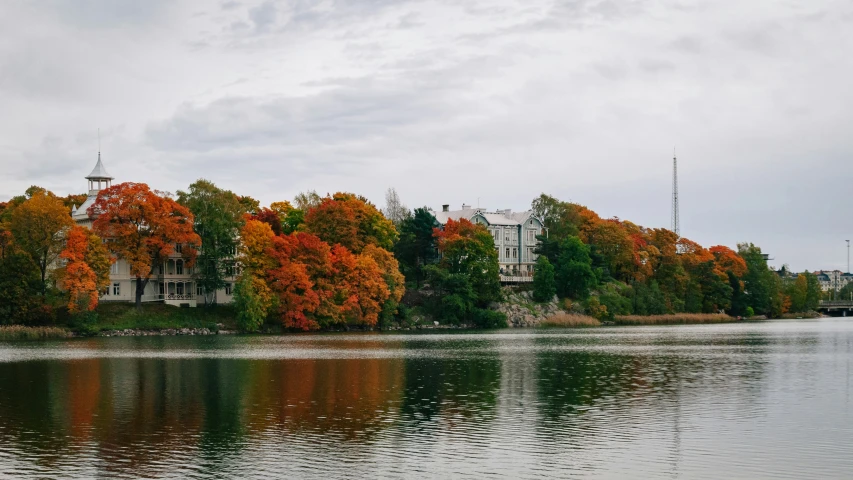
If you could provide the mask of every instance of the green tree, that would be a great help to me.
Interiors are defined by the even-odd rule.
[[[216,302],[216,291],[225,287],[227,277],[233,275],[234,262],[240,229],[243,223],[243,214],[246,213],[245,206],[237,195],[229,191],[221,189],[208,180],[200,179],[189,186],[188,191],[178,191],[178,202],[189,209],[194,219],[194,229],[201,239],[201,246],[194,275],[198,286],[202,287],[206,306]]]
[[[544,241],[537,250],[537,253],[548,258],[555,268],[556,293],[561,297],[575,299],[585,299],[589,296],[590,290],[598,283],[595,273],[592,269],[592,263],[589,246],[582,243],[578,237],[569,236],[560,241]]]
[[[804,272],[803,275],[805,275],[807,283],[806,304],[806,309],[810,311],[818,308],[822,294],[822,291],[817,276],[809,272]],[[853,284],[848,284],[851,288],[853,288]],[[853,298],[853,296],[848,295],[848,298]]]
[[[533,282],[533,298],[535,301],[542,302],[550,301],[556,293],[555,273],[555,269],[546,256],[543,255],[537,258]]]
[[[235,286],[233,302],[237,315],[237,324],[241,331],[250,332],[258,331],[274,307],[274,296],[269,288],[263,280],[255,276],[250,270],[241,275]]]
[[[746,304],[752,307],[757,314],[770,316],[777,294],[775,282],[778,277],[773,271],[768,268],[767,261],[760,248],[750,243],[740,243],[738,247],[738,253],[744,260],[747,266],[747,271],[743,278],[744,284],[744,294],[746,298]]]
[[[434,234],[436,238],[438,249],[441,255],[440,265],[450,273],[457,274],[463,274],[467,276],[476,295],[478,307],[486,307],[489,303],[500,299],[499,263],[492,236],[485,226],[463,219],[457,222],[451,219],[447,223],[442,230],[435,230]]]
[[[424,275],[424,267],[435,262],[437,258],[436,245],[433,230],[438,224],[435,218],[426,207],[415,209],[414,214],[405,218],[400,225],[400,236],[394,247],[394,253],[400,264],[401,270],[409,281],[414,280],[417,288],[420,288]]]

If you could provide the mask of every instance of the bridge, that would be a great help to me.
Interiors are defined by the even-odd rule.
[[[837,300],[833,301],[821,301],[818,307],[818,311],[833,316],[841,316],[845,317],[849,316],[853,316],[853,300]]]

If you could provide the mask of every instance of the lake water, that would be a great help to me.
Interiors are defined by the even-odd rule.
[[[523,478],[853,478],[853,371],[853,321],[824,319],[719,325],[411,334],[344,334],[264,336],[98,338],[39,343],[0,344],[0,478]]]

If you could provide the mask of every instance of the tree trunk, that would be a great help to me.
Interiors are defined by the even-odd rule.
[[[136,284],[135,303],[137,311],[141,310],[142,297],[144,293],[144,290],[148,283],[149,279],[144,279],[140,277],[136,277]]]

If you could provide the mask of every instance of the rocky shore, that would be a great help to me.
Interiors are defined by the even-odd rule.
[[[147,330],[137,329],[107,330],[103,330],[97,334],[101,337],[119,337],[142,336],[195,336],[218,335],[233,334],[237,332],[224,330],[219,328],[215,329],[201,328],[179,328],[177,329]]]
[[[554,315],[563,311],[559,304],[556,295],[550,302],[542,303],[537,303],[532,298],[532,292],[529,291],[519,292],[507,287],[503,288],[504,301],[490,305],[490,309],[504,313],[507,317],[507,323],[509,327],[516,328],[527,328],[538,327],[541,322]]]

